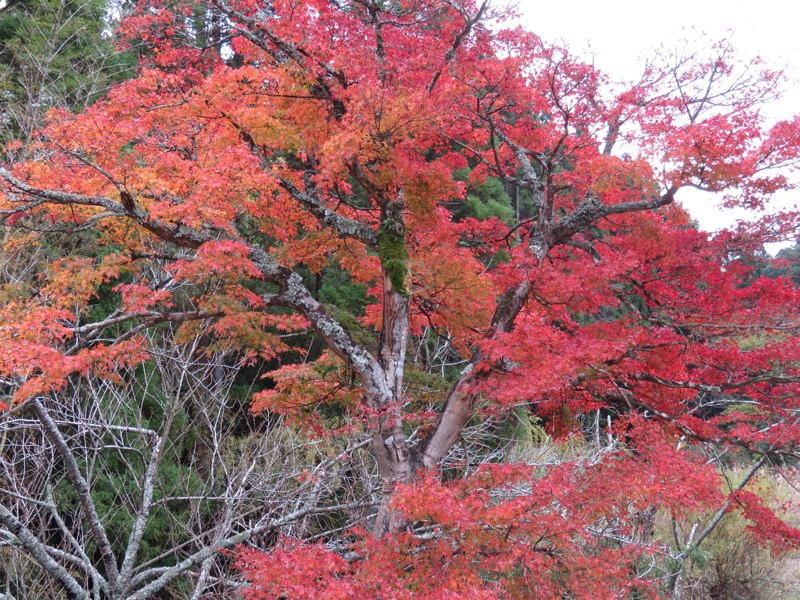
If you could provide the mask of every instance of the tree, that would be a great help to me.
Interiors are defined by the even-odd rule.
[[[5,2],[0,12],[0,85],[4,115],[0,127],[0,139],[4,144],[11,141],[22,142],[21,149],[26,149],[36,132],[44,123],[47,110],[56,107],[77,110],[103,95],[113,83],[133,75],[134,59],[133,54],[115,52],[112,31],[114,23],[110,18],[111,4],[103,1],[15,1]],[[21,153],[18,148],[9,158]]]
[[[269,388],[254,395],[252,409],[313,430],[368,438],[381,489],[368,535],[345,533],[343,552],[278,540],[271,554],[241,552],[238,565],[255,584],[251,597],[403,597],[553,597],[606,597],[650,593],[662,572],[640,566],[660,550],[648,540],[646,518],[654,506],[674,517],[676,548],[660,567],[675,590],[685,558],[709,533],[681,533],[686,519],[711,510],[710,528],[735,506],[751,521],[753,534],[778,549],[796,547],[800,535],[744,488],[760,467],[797,457],[797,289],[785,278],[748,280],[752,267],[733,257],[755,251],[768,235],[794,235],[798,219],[791,215],[712,238],[694,229],[674,198],[685,185],[723,194],[727,203],[760,209],[774,191],[792,187],[782,170],[798,161],[798,119],[762,128],[758,106],[776,94],[781,74],[738,60],[724,41],[703,56],[682,50],[651,63],[637,82],[617,90],[593,67],[525,32],[493,25],[506,14],[486,1],[381,2],[374,0],[253,3],[215,1],[211,4],[225,19],[236,62],[197,46],[188,7],[150,4],[124,26],[129,36],[151,47],[136,79],[120,85],[82,114],[54,113],[36,150],[45,160],[3,168],[5,225],[26,232],[25,243],[92,233],[98,252],[79,245],[43,265],[28,280],[5,282],[0,367],[14,413],[30,409],[60,447],[57,424],[50,426],[53,403],[85,377],[114,380],[153,353],[146,330],[177,323],[177,342],[203,332],[205,352],[236,353],[242,364],[274,362]],[[478,452],[464,438],[471,420],[498,422],[513,413],[531,432],[530,410],[560,437],[594,419],[594,446],[551,464]],[[128,576],[139,555],[129,544],[123,560],[105,540],[104,523],[85,502],[93,539],[104,555],[94,569],[107,597],[148,598],[213,554],[213,543],[146,584]],[[453,204],[490,177],[524,194],[532,209],[512,222],[453,217]],[[90,597],[80,582],[32,531],[22,512],[3,507],[0,519],[21,546],[74,597]],[[343,272],[373,300],[358,320],[321,303],[314,276]],[[722,493],[727,455],[750,463],[751,474]],[[292,336],[312,328],[325,353],[292,345]],[[424,386],[407,386],[407,376],[428,375]],[[69,480],[80,495],[81,464]]]
[[[72,597],[83,598],[134,597],[230,597],[241,584],[228,577],[229,559],[219,553],[247,540],[271,540],[276,530],[308,536],[347,524],[346,516],[363,514],[372,505],[360,482],[369,479],[369,466],[361,474],[365,442],[348,437],[312,444],[287,428],[247,426],[235,418],[236,394],[230,391],[238,369],[221,354],[197,356],[204,343],[203,331],[178,345],[169,330],[148,333],[151,360],[122,373],[124,387],[100,377],[85,377],[54,403],[45,399],[29,404],[22,416],[0,420],[3,503],[0,507],[3,592],[18,600]],[[31,568],[30,555],[45,568]],[[322,494],[333,488],[334,499]],[[345,470],[352,482],[341,480]]]

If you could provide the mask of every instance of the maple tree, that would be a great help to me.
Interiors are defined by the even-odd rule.
[[[94,248],[67,244],[25,281],[4,280],[0,361],[10,416],[27,409],[42,423],[82,501],[101,560],[90,574],[105,598],[148,598],[219,550],[232,549],[253,534],[223,536],[174,566],[134,574],[154,487],[144,484],[138,522],[122,555],[109,542],[78,464],[53,416],[58,398],[84,377],[115,382],[154,352],[147,331],[172,324],[176,343],[203,339],[202,353],[235,353],[241,364],[272,364],[267,387],[252,396],[254,413],[276,415],[319,436],[350,436],[354,447],[332,459],[344,463],[355,446],[369,445],[380,483],[376,515],[350,535],[347,553],[278,539],[271,553],[240,549],[236,564],[251,579],[250,597],[290,597],[615,597],[654,594],[660,577],[676,591],[685,561],[729,510],[741,510],[756,538],[778,551],[797,547],[800,534],[746,487],[761,467],[795,459],[798,445],[798,292],[791,280],[754,278],[750,257],[764,242],[795,235],[798,215],[786,213],[710,237],[693,226],[674,198],[686,185],[723,195],[726,204],[761,210],[774,192],[793,187],[786,174],[800,154],[800,119],[763,126],[758,107],[776,94],[781,74],[737,60],[727,42],[718,43],[705,56],[686,52],[660,57],[630,86],[613,85],[594,67],[522,30],[501,28],[507,13],[484,0],[215,2],[228,30],[221,53],[197,47],[188,5],[149,2],[123,25],[128,38],[145,48],[140,74],[79,115],[54,111],[32,152],[40,159],[0,170],[6,253],[22,256],[46,236],[78,239],[90,231]],[[477,467],[464,440],[469,423],[532,412],[556,438],[569,438],[594,418],[594,449],[555,460],[487,460]],[[71,597],[92,597],[14,512],[0,505],[0,521]],[[334,272],[366,290],[364,314],[348,315],[323,301],[313,278]],[[650,540],[655,508],[672,518],[675,545],[670,553]],[[499,183],[516,194],[516,210],[478,209],[479,194],[500,196]],[[326,350],[315,353],[291,343],[310,328]],[[310,507],[263,526],[271,531],[314,512]],[[725,476],[733,457],[747,466],[739,482]],[[651,556],[663,556],[666,572],[639,564]],[[434,383],[410,387],[407,379],[438,373]]]

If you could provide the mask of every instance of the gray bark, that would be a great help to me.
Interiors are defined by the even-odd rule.
[[[19,543],[34,560],[52,577],[62,586],[68,596],[69,600],[90,600],[89,594],[83,587],[68,571],[49,555],[47,547],[7,509],[0,504],[0,522],[18,539]]]

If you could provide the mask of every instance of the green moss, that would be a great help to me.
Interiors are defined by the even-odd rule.
[[[387,273],[393,286],[399,294],[407,297],[409,293],[406,283],[409,276],[409,255],[406,247],[405,228],[399,221],[384,221],[378,233],[378,253],[382,267]]]

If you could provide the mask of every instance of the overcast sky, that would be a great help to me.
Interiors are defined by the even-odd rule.
[[[570,0],[563,2],[519,0],[524,26],[549,42],[564,40],[575,53],[594,57],[594,64],[615,79],[633,78],[640,73],[641,59],[652,54],[654,48],[681,40],[707,35],[714,39],[725,37],[733,41],[743,57],[760,56],[771,68],[785,68],[790,79],[794,81],[800,79],[800,39],[797,22],[786,0],[763,0],[744,2],[736,0],[673,0],[657,3],[638,0]],[[678,197],[704,229],[712,231],[734,221],[743,214],[725,214],[715,207],[714,197],[692,190],[681,190]],[[800,85],[795,84],[786,93],[781,101],[764,112],[772,119],[787,118],[800,112]],[[799,191],[779,197],[779,203],[786,205],[794,204],[800,196]]]

